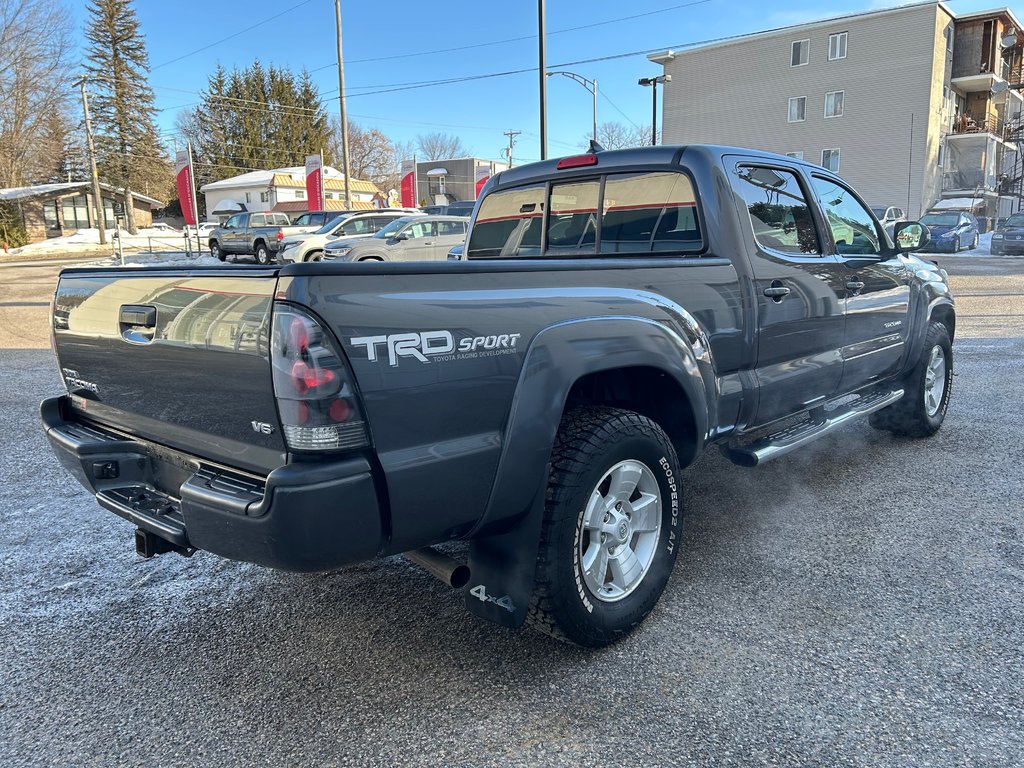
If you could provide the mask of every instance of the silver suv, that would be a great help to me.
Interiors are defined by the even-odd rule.
[[[397,219],[414,215],[422,215],[417,209],[403,208],[358,211],[339,211],[319,229],[314,232],[296,234],[282,239],[277,259],[282,263],[313,261],[319,261],[327,244],[339,239],[353,239],[371,236]]]
[[[451,247],[464,242],[470,217],[434,216],[406,216],[393,222],[372,236],[364,239],[344,239],[326,244],[323,255],[323,261],[445,261]]]

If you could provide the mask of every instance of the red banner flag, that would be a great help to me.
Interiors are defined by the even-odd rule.
[[[417,183],[416,162],[414,158],[411,160],[403,160],[401,164],[401,182],[400,186],[401,194],[401,203],[402,207],[418,207],[417,197]]]
[[[477,165],[476,169],[475,198],[479,199],[481,191],[484,186],[491,175],[491,170],[489,165]]]
[[[176,152],[176,181],[178,197],[181,205],[182,213],[187,226],[197,226],[196,209],[196,202],[190,153],[187,149]]]
[[[306,190],[309,210],[325,210],[323,175],[322,170],[322,155],[310,155],[305,157]]]

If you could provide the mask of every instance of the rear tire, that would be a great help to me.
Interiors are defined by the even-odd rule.
[[[271,259],[269,249],[266,244],[262,242],[257,242],[254,252],[255,259],[258,264],[265,265],[269,264]]]
[[[952,349],[948,331],[942,323],[932,322],[929,326],[920,360],[904,381],[905,395],[892,405],[869,416],[871,426],[903,436],[919,438],[934,435],[943,424],[951,394],[953,371]]]
[[[536,576],[527,619],[531,626],[558,639],[588,647],[602,647],[628,634],[647,616],[657,602],[671,574],[681,541],[682,492],[679,463],[670,439],[656,423],[633,411],[600,406],[581,406],[563,416],[552,454]]]

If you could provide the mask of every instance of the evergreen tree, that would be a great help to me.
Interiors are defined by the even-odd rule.
[[[264,65],[257,59],[248,67],[227,72],[219,65],[210,77],[200,105],[194,110],[178,114],[177,127],[182,138],[192,141],[198,179],[203,183],[223,179],[251,170],[303,165],[305,155],[329,151],[332,128],[316,87],[305,70],[298,77],[289,69]]]
[[[129,202],[126,206],[128,230],[136,232],[131,194],[133,190],[160,195],[169,191],[172,175],[170,164],[154,123],[154,94],[148,83],[149,65],[145,41],[131,0],[91,0],[87,9],[89,17],[86,31],[87,47],[85,67],[91,99],[95,140],[101,178],[123,190]]]

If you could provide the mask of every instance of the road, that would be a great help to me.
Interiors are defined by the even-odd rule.
[[[712,453],[685,471],[687,519],[684,548],[663,601],[638,633],[602,652],[583,652],[525,630],[512,632],[482,623],[465,613],[459,596],[397,557],[318,575],[285,574],[199,554],[142,561],[133,554],[131,526],[104,511],[57,465],[38,428],[35,405],[59,386],[44,321],[56,267],[0,267],[0,426],[5,437],[0,476],[0,766],[342,766],[640,765],[1019,766],[1024,764],[1024,523],[1022,519],[1024,434],[1024,259],[937,258],[951,273],[959,305],[955,388],[946,426],[930,441],[899,440],[858,424],[756,470],[740,469]]]

